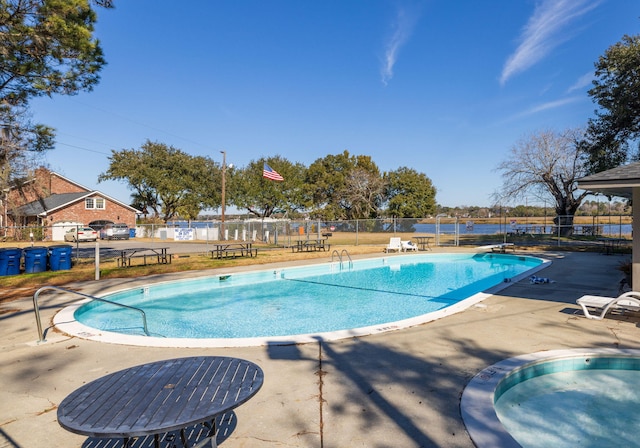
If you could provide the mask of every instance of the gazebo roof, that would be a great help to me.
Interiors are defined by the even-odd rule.
[[[578,187],[585,190],[602,193],[611,196],[617,196],[631,199],[632,195],[632,191],[634,187],[640,187],[640,161],[626,165],[620,166],[615,168],[578,179]]]

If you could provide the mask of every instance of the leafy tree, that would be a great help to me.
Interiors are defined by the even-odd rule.
[[[24,104],[31,97],[56,94],[73,94],[83,90],[90,90],[99,80],[99,72],[105,63],[102,50],[97,39],[93,38],[94,26],[96,15],[87,0],[1,0],[0,5],[0,85],[0,102],[12,105]]]
[[[386,191],[385,193],[388,203],[388,213],[393,216],[401,218],[416,218],[428,216],[436,211],[436,201],[435,203],[436,190],[431,181],[426,175],[408,167],[401,167],[396,170],[385,174]]]
[[[129,149],[118,151],[112,150],[108,171],[99,175],[99,181],[110,180],[126,181],[133,194],[134,202],[143,210],[151,209],[156,216],[160,216],[165,222],[179,216],[188,219],[194,219],[202,209],[217,207],[220,203],[220,168],[209,157],[194,157],[174,147],[155,142],[147,141],[139,150]]]
[[[369,156],[360,155],[352,157],[346,149],[343,153],[335,155],[329,155],[312,163],[307,170],[306,188],[313,205],[312,216],[326,220],[349,219],[361,219],[374,217],[382,201],[383,185],[380,179],[380,173],[378,167]]]
[[[241,209],[246,209],[250,215],[262,218],[270,217],[277,210],[283,210],[290,213],[305,209],[309,205],[309,201],[305,194],[303,186],[306,173],[306,168],[301,164],[291,162],[279,156],[267,158],[262,158],[251,162],[243,169],[231,171],[227,185],[227,190],[230,203]],[[275,181],[262,177],[265,162],[283,177],[284,181]]]
[[[149,214],[149,203],[144,196],[136,192],[131,194],[131,201],[130,205],[138,210],[142,212],[143,218],[146,220]]]
[[[578,189],[576,180],[586,174],[585,168],[581,161],[583,156],[579,142],[582,137],[582,132],[570,129],[562,132],[544,131],[523,138],[512,147],[509,157],[496,168],[502,172],[503,184],[501,192],[495,196],[499,203],[508,203],[519,197],[525,197],[528,193],[543,197],[551,197],[555,200],[556,224],[560,225],[565,235],[569,235],[572,231],[573,216],[588,193]]]
[[[30,164],[36,161],[30,156],[44,151],[52,147],[54,138],[52,128],[37,124],[32,124],[24,108],[3,108],[0,104],[0,119],[4,120],[4,125],[0,130],[0,187],[5,188],[10,185],[19,186],[21,180],[26,180],[27,173],[35,167]]]
[[[187,156],[185,160],[185,165],[181,174],[177,186],[182,185],[185,192],[176,208],[177,216],[190,220],[196,219],[202,210],[217,207],[221,204],[221,190],[219,186],[221,183],[221,169],[217,163],[208,157],[196,156],[198,157]]]
[[[593,173],[616,167],[625,162],[629,158],[638,158],[638,148],[633,154],[629,154],[632,145],[637,143],[640,136],[640,69],[640,35],[632,36],[624,35],[621,41],[608,48],[595,65],[595,76],[594,87],[588,92],[592,99],[600,108],[596,113],[596,118],[590,120],[585,138],[581,142],[583,149],[587,152],[586,163],[589,172]]]
[[[342,154],[334,155],[328,155],[321,159],[317,159],[308,167],[305,185],[312,200],[313,208],[312,216],[329,220],[344,219],[345,217],[339,204],[340,198],[340,193],[343,189],[346,181],[347,172],[354,166],[346,149]]]
[[[534,207],[526,206],[521,204],[513,207],[510,211],[510,215],[520,217],[525,217],[536,216],[533,212]]]
[[[71,95],[81,91],[90,91],[99,80],[99,72],[105,63],[98,40],[93,37],[96,15],[87,0],[0,0],[0,125],[3,129],[0,156],[0,187],[5,188],[11,179],[22,176],[22,166],[29,160],[29,155],[53,148],[54,139],[53,128],[32,123],[28,113],[28,101],[34,97],[57,94]],[[106,7],[112,7],[112,0],[96,0],[94,4]]]

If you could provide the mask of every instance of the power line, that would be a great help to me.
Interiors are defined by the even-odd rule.
[[[102,151],[95,150],[74,145],[69,144],[61,142],[56,142],[56,145],[62,145],[77,149],[83,150],[85,151],[106,155],[111,155],[110,153],[106,153]]]

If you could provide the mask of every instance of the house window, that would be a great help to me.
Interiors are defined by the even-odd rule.
[[[97,197],[95,198],[86,198],[85,201],[85,209],[105,209],[105,202],[104,198]]]

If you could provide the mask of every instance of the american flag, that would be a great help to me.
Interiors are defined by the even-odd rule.
[[[266,163],[264,163],[263,173],[263,177],[271,180],[278,181],[284,181],[284,178],[278,173],[274,170]]]

